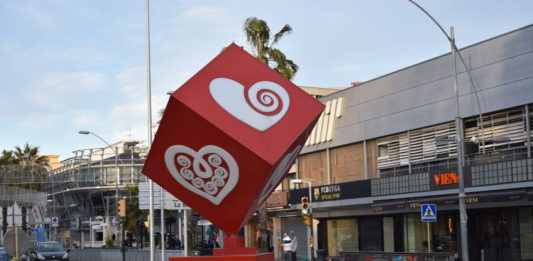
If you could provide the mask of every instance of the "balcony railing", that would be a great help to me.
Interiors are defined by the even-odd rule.
[[[533,158],[528,158],[525,152],[508,151],[489,155],[478,155],[470,157],[465,160],[465,186],[480,186],[533,181]],[[457,172],[457,164],[455,159],[448,159],[437,163],[428,163],[412,166],[411,173],[404,167],[381,172],[381,178],[372,179],[372,196],[392,195],[397,194],[417,192],[430,191],[430,183],[432,174]]]

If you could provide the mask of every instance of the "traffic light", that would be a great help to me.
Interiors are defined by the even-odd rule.
[[[311,224],[311,214],[309,198],[307,197],[302,197],[301,200],[301,212],[303,219],[303,221],[305,225],[310,226]]]
[[[119,216],[121,217],[125,217],[126,215],[126,199],[122,199],[120,200],[119,201]]]
[[[310,212],[309,206],[310,208],[309,202],[309,198],[307,197],[301,197],[301,211],[302,215],[308,215]]]

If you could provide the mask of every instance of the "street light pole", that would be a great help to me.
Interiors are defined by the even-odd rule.
[[[462,63],[468,76],[471,85],[474,92],[480,120],[481,140],[482,150],[482,154],[485,155],[485,148],[484,129],[483,116],[478,91],[474,81],[471,73],[463,57],[459,51],[455,43],[455,38],[452,42],[452,37],[448,35],[442,26],[438,23],[434,17],[421,6],[413,0],[408,0],[417,7],[429,17],[437,26],[446,37],[450,43],[452,48],[455,52],[455,55],[458,56]]]
[[[147,114],[147,124],[148,130],[147,134],[148,138],[148,146],[150,147],[152,143],[152,119],[151,96],[151,67],[150,26],[150,1],[146,0],[146,20],[147,28],[146,26],[147,49]],[[152,180],[150,178],[149,183],[149,216],[151,224],[149,228],[150,246],[150,254],[149,261],[155,261],[155,253],[154,220],[154,193],[153,189],[154,185]]]
[[[464,154],[463,129],[462,120],[460,116],[459,103],[459,96],[457,80],[457,71],[456,58],[458,55],[467,73],[475,94],[477,105],[479,112],[482,140],[481,138],[483,154],[485,153],[483,123],[483,117],[478,93],[471,74],[466,64],[455,43],[455,40],[453,27],[450,28],[451,33],[450,37],[442,26],[437,22],[435,18],[413,0],[408,0],[412,3],[427,15],[439,28],[449,41],[451,45],[451,52],[453,67],[454,82],[455,102],[455,127],[456,135],[457,157],[457,170],[459,181],[459,192],[458,196],[459,206],[461,240],[461,254],[462,260],[467,261],[469,260],[468,231],[468,221],[465,198],[466,196],[464,188]]]
[[[118,205],[119,197],[119,191],[118,187],[120,182],[120,176],[118,164],[118,148],[116,147],[113,148],[108,142],[93,132],[81,130],[77,133],[84,135],[88,135],[90,134],[96,137],[102,141],[110,148],[114,150],[115,156],[115,174],[116,178],[115,187],[115,221],[118,225],[119,219],[118,215],[119,209],[119,203]],[[117,235],[119,234],[118,232]],[[118,240],[118,235],[117,238]]]
[[[457,163],[458,165],[459,191],[458,199],[459,203],[460,227],[461,239],[462,260],[469,261],[468,251],[469,253],[468,238],[468,221],[465,198],[464,179],[464,154],[463,129],[462,120],[460,116],[459,103],[459,95],[457,81],[456,52],[455,47],[454,28],[450,27],[451,38],[450,36],[452,47],[452,57],[454,76],[455,107],[456,107],[455,123],[456,129]]]
[[[312,261],[314,258],[314,237],[313,228],[314,224],[313,217],[313,210],[312,189],[312,183],[309,181],[304,180],[300,179],[295,179],[290,181],[295,184],[299,184],[304,183],[308,185],[308,192],[310,216],[311,222],[310,226],[307,227],[309,249],[308,247],[308,259]]]

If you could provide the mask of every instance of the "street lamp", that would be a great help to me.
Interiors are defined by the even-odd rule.
[[[308,189],[309,205],[311,224],[311,225],[307,227],[307,231],[309,240],[308,256],[309,260],[313,260],[314,255],[313,252],[314,237],[313,234],[313,220],[312,191],[311,192],[312,187],[312,183],[309,181],[304,180],[300,179],[294,179],[290,181],[292,182],[290,183],[296,184],[300,184],[304,183],[308,185]]]
[[[481,129],[481,134],[484,138],[483,121],[483,117],[478,92],[473,80],[471,73],[464,59],[456,46],[453,27],[450,28],[450,36],[431,14],[413,0],[408,0],[423,12],[435,23],[451,44],[451,52],[453,67],[454,82],[455,102],[455,109],[456,113],[455,118],[456,135],[457,155],[459,186],[459,207],[461,238],[461,244],[462,260],[468,261],[469,260],[467,216],[465,197],[463,168],[464,164],[463,128],[462,121],[460,117],[459,102],[459,97],[457,81],[457,75],[456,56],[459,57],[467,73],[470,83],[473,88],[479,113]],[[481,139],[483,155],[485,153],[485,143],[483,138]]]
[[[118,206],[119,194],[118,185],[120,181],[119,171],[118,162],[118,148],[116,147],[114,148],[115,156],[115,174],[116,178],[115,189],[115,207],[116,211],[115,214],[115,219],[117,223],[119,219],[118,220],[119,204]],[[105,140],[96,134],[92,132],[83,130],[80,130],[78,133],[82,135],[88,135],[90,134],[96,137],[105,143],[108,147],[112,148],[110,144]]]

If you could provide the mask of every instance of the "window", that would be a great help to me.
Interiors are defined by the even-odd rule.
[[[378,158],[385,158],[389,156],[389,144],[387,143],[381,143],[383,144],[378,144]]]
[[[334,219],[332,220],[327,220],[327,228],[328,240],[328,249],[328,255],[333,256],[339,256],[339,253],[344,251],[347,252],[353,252],[358,251],[358,224],[356,219]]]
[[[530,208],[523,208],[519,209],[519,213],[520,245],[521,260],[529,260],[533,259],[533,208],[529,207]]]

